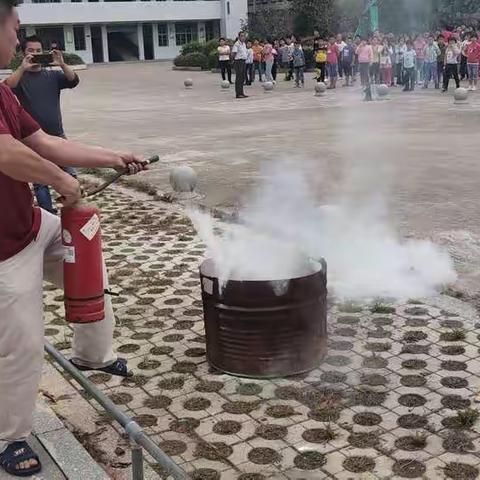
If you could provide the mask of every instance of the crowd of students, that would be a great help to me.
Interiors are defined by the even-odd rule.
[[[250,85],[256,80],[257,74],[260,81],[276,82],[279,68],[286,70],[285,80],[290,81],[294,78],[296,87],[304,87],[304,71],[307,65],[303,48],[307,46],[312,47],[318,82],[325,82],[328,78],[328,89],[335,89],[339,78],[344,80],[343,86],[348,87],[353,85],[359,76],[362,86],[381,83],[390,86],[403,86],[404,91],[412,91],[417,84],[426,89],[431,85],[446,92],[452,77],[458,89],[461,80],[468,79],[470,92],[477,89],[480,59],[480,41],[476,31],[460,27],[454,30],[450,28],[446,30],[412,36],[387,34],[376,32],[368,38],[357,36],[340,34],[325,40],[315,31],[313,36],[302,41],[293,36],[276,40],[263,42],[256,40],[246,42],[247,56],[245,63],[245,85]],[[219,55],[222,78],[231,81],[230,48],[221,38],[219,48]]]

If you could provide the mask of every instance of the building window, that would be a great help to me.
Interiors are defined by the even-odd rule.
[[[198,39],[198,27],[197,23],[175,23],[176,41],[176,45],[181,46],[196,40]]]
[[[168,25],[166,24],[158,24],[158,43],[160,47],[168,47],[169,45],[168,30]]]
[[[227,13],[229,16],[231,12],[230,11],[230,2],[227,2]]]
[[[36,27],[36,35],[39,36],[42,41],[44,49],[49,50],[51,47],[52,43],[57,43],[61,51],[65,51],[65,44],[64,31],[63,27]]]
[[[75,50],[78,51],[85,51],[86,49],[85,33],[85,29],[84,26],[74,26],[73,29]]]
[[[206,41],[209,41],[215,39],[219,37],[220,27],[220,22],[217,20],[213,20],[211,21],[207,21],[205,24],[205,35]]]

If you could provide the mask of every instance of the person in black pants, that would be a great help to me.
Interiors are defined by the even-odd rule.
[[[244,88],[246,68],[246,61],[248,53],[247,51],[247,47],[245,43],[245,32],[240,32],[232,50],[232,54],[235,62],[234,65],[236,77],[235,85],[236,97],[238,99],[247,97],[244,93]]]
[[[460,81],[458,69],[458,64],[461,51],[460,47],[457,44],[456,39],[452,37],[449,41],[448,47],[446,48],[445,55],[445,66],[443,88],[443,92],[446,92],[448,89],[450,79],[453,75],[456,84],[456,88],[460,88]]]
[[[230,46],[226,44],[225,38],[220,38],[219,43],[218,49],[219,63],[219,67],[221,71],[222,80],[225,81],[227,77],[226,78],[226,73],[228,76],[228,80],[231,85],[232,83],[232,72],[230,60]]]

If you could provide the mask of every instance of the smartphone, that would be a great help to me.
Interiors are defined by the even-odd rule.
[[[47,66],[53,63],[53,55],[50,53],[45,53],[41,54],[34,54],[32,57],[32,63],[37,64],[44,66]]]

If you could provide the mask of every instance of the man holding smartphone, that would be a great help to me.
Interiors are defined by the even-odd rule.
[[[31,432],[34,409],[42,370],[44,338],[43,307],[43,280],[63,288],[63,261],[64,253],[60,218],[33,206],[29,183],[50,185],[61,196],[64,207],[72,206],[81,200],[81,189],[78,181],[58,166],[114,168],[118,171],[134,174],[147,168],[146,164],[133,154],[90,146],[46,134],[19,103],[8,86],[0,82],[0,203],[2,207],[0,211],[0,468],[17,477],[33,476],[41,470],[40,461],[26,441]],[[80,370],[99,370],[114,375],[129,376],[126,361],[118,358],[113,349],[114,314],[110,298],[105,296],[105,318],[98,323],[73,326],[73,362]],[[17,0],[0,0],[0,68],[4,68],[12,61],[18,42],[19,19],[16,9]],[[105,287],[108,288],[108,280],[105,275]]]
[[[79,83],[79,77],[72,68],[66,65],[61,50],[55,49],[49,54],[44,53],[41,39],[36,36],[30,36],[21,44],[24,57],[22,64],[5,82],[14,92],[23,107],[37,122],[43,130],[50,135],[65,138],[61,111],[60,98],[61,90],[75,88]],[[45,185],[35,184],[34,189],[39,206],[53,214],[57,213],[53,205],[49,187]],[[73,167],[64,167],[65,171],[75,177],[75,171]],[[60,67],[61,71],[43,68],[50,65]]]

